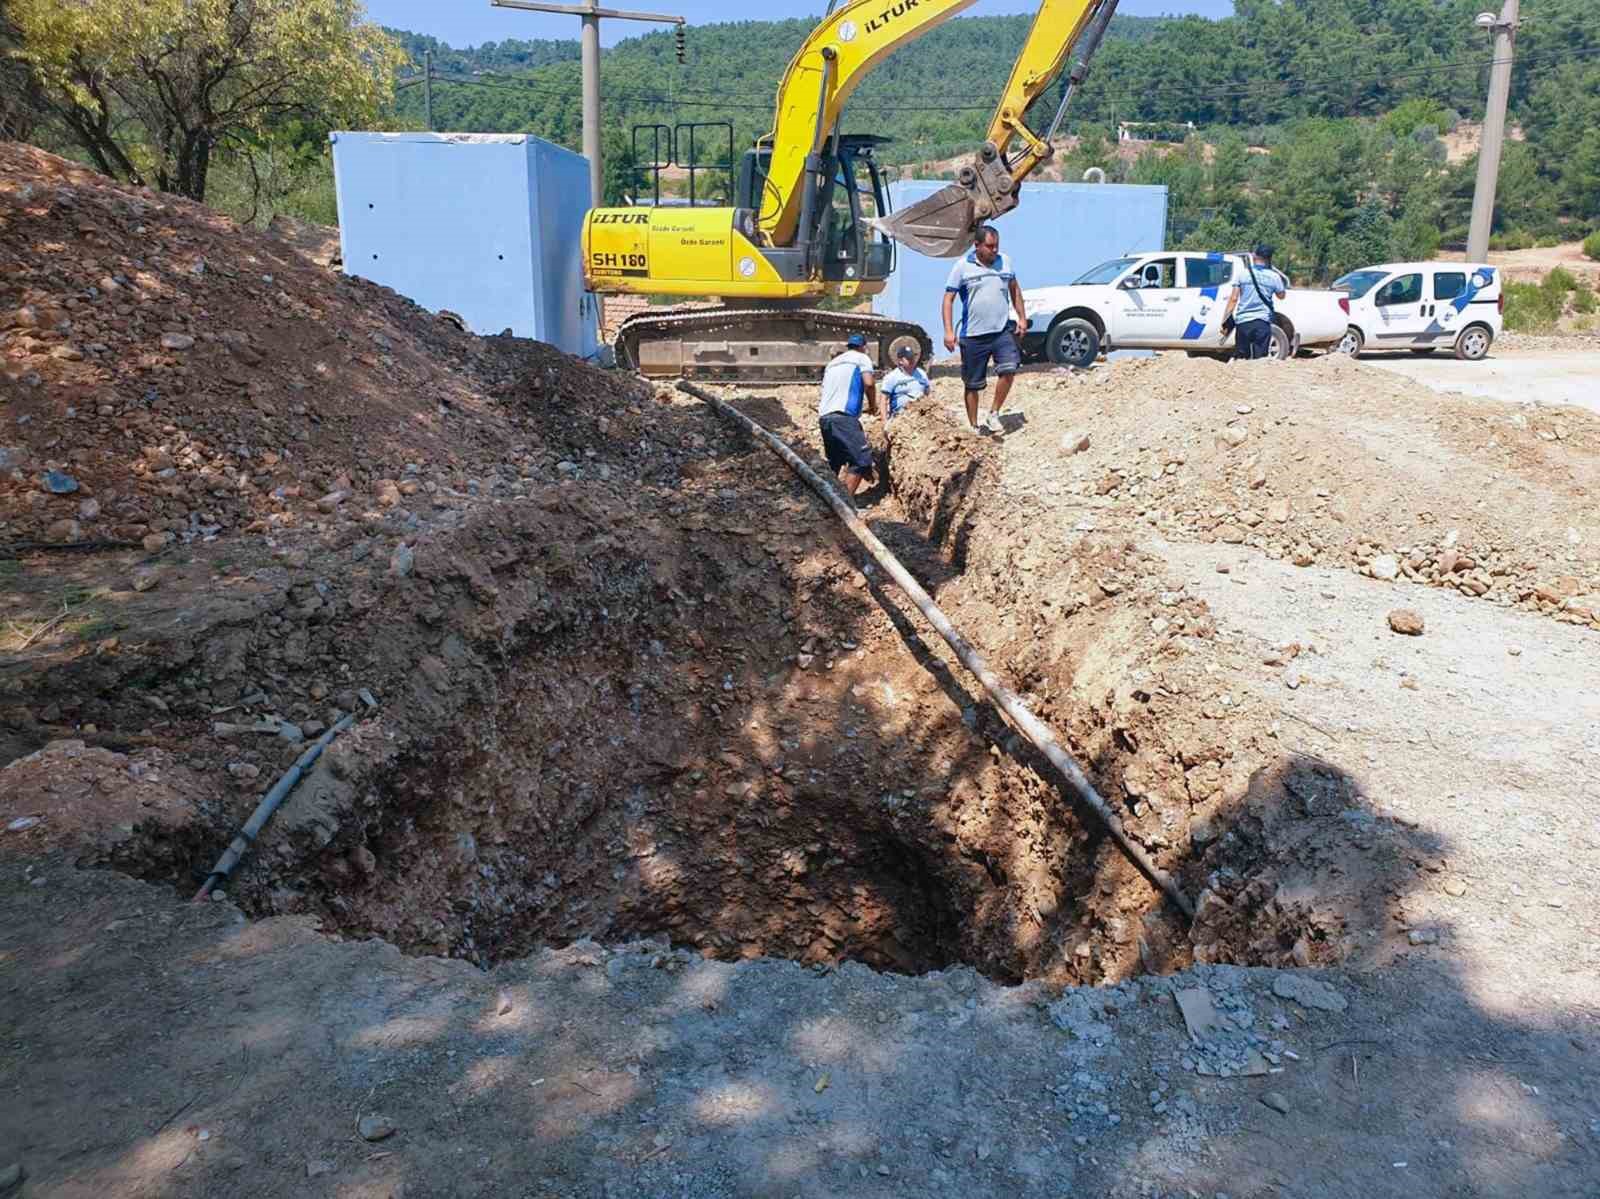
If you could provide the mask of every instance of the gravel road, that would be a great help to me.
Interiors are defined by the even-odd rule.
[[[1497,350],[1478,363],[1461,361],[1443,352],[1428,357],[1405,354],[1363,355],[1362,362],[1403,376],[1437,391],[1520,404],[1561,404],[1578,406],[1600,414],[1600,352],[1502,352]]]

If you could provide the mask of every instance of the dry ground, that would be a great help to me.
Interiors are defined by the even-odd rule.
[[[1453,546],[1496,545],[1518,512],[1475,502],[1487,480],[1517,490],[1518,454],[1558,449],[1569,501],[1543,458],[1525,465],[1547,481],[1527,496],[1556,536],[1525,535],[1517,566],[1596,581],[1580,494],[1593,480],[1584,414],[1571,413],[1565,438],[1503,445],[1515,411],[1421,397],[1397,436],[1383,376],[1356,364],[1287,364],[1224,380],[1249,389],[1251,414],[1173,379],[1165,360],[1108,368],[1105,384],[1042,372],[1022,382],[1003,443],[967,441],[931,407],[894,432],[893,488],[866,509],[993,658],[1030,687],[1084,751],[1105,735],[1198,744],[1207,723],[1228,753],[1180,767],[1188,794],[1162,799],[1160,758],[1107,754],[1096,769],[1158,855],[1164,813],[1181,801],[1184,852],[1248,841],[1274,910],[1302,911],[1324,972],[1204,966],[1160,978],[1121,958],[1111,913],[1080,894],[1063,902],[1092,916],[1089,957],[1120,987],[1000,986],[961,967],[919,977],[760,960],[723,964],[663,943],[610,949],[590,944],[503,961],[491,970],[325,939],[301,916],[245,924],[226,903],[188,908],[146,885],[77,870],[60,857],[11,856],[5,869],[8,1111],[0,1135],[32,1174],[31,1193],[658,1196],[1129,1195],[1591,1195],[1600,1172],[1600,1108],[1594,1103],[1600,927],[1582,889],[1600,859],[1594,771],[1600,751],[1593,627],[1506,572],[1482,598],[1432,576],[1433,560],[1392,582],[1369,576],[1376,542],[1384,498],[1311,483],[1415,460],[1406,437],[1475,442],[1490,457],[1467,494],[1449,471],[1406,474],[1404,522],[1426,510]],[[821,677],[866,704],[873,689],[917,695],[897,737],[963,718],[975,700],[895,595],[853,570],[868,609]],[[1203,1046],[1191,1042],[1171,992],[1202,987],[1229,1023]],[[808,443],[808,395],[748,395],[746,408]],[[1338,434],[1370,445],[1369,420],[1388,433],[1380,464],[1296,449]],[[1223,426],[1250,416],[1246,443],[1189,441],[1175,470],[1170,449],[1186,424]],[[1237,505],[1291,498],[1287,532],[1257,534]],[[1125,877],[1113,890],[1158,947],[1165,921]],[[1396,637],[1385,615],[1402,604],[1426,619],[1422,638]],[[1010,893],[1033,885],[1022,845],[1003,863]],[[1186,881],[1243,904],[1224,867]],[[731,445],[730,467],[771,474],[764,450]],[[1297,568],[1277,545],[1316,536],[1317,563]],[[979,804],[1015,802],[1016,779],[980,784]],[[376,1113],[399,1129],[381,1142],[361,1139],[357,1121]],[[1061,667],[1049,644],[1056,620],[1077,629]],[[1082,604],[1063,573],[1113,585]],[[1253,1048],[1267,1074],[1213,1077],[1199,1071],[1249,1065]],[[958,454],[977,466],[964,489],[948,487]],[[114,1044],[123,1064],[105,1087],[102,1054]],[[1087,429],[1091,447],[1068,455],[1062,438]],[[1325,516],[1316,500],[1346,500],[1345,521]],[[1099,696],[1109,670],[1131,694]],[[1249,940],[1224,931],[1215,945],[1244,951]],[[1274,993],[1319,978],[1299,1001]],[[1142,722],[1126,706],[1167,704]],[[1317,400],[1334,383],[1346,407]]]
[[[1571,338],[1522,339],[1514,336],[1497,344],[1491,356],[1477,363],[1466,363],[1447,356],[1417,357],[1408,353],[1363,355],[1362,361],[1389,371],[1440,392],[1450,392],[1492,400],[1530,405],[1572,406],[1600,413],[1600,340]],[[1529,340],[1536,343],[1526,347],[1518,343]]]
[[[1583,888],[1600,862],[1596,629],[1600,621],[1600,421],[1588,413],[1441,395],[1337,358],[1240,368],[1170,357],[1023,379],[1002,440],[968,438],[933,400],[895,422],[888,484],[866,497],[868,519],[1077,754],[1134,836],[1199,902],[1187,927],[1069,801],[910,609],[785,469],[701,406],[523,343],[469,338],[378,290],[330,279],[279,243],[12,147],[0,155],[3,477],[0,570],[0,1191],[15,1163],[26,1195],[677,1196],[1593,1196],[1600,1174],[1596,913]],[[183,902],[262,793],[323,724],[363,712],[276,817],[218,903]],[[817,449],[809,390],[752,388],[735,400],[809,453]],[[1398,607],[1423,618],[1420,638],[1390,631]],[[77,477],[80,493],[51,493],[49,470]]]

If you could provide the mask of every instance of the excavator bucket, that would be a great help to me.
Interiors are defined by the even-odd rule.
[[[957,257],[970,248],[977,225],[975,206],[970,191],[958,184],[951,184],[903,210],[871,221],[873,226],[901,244],[926,256],[937,258]]]

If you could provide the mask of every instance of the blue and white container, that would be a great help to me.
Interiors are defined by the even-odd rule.
[[[583,358],[597,353],[597,299],[584,290],[580,264],[582,224],[590,199],[588,162],[583,156],[530,135],[338,132],[331,134],[345,272],[389,287],[431,311],[454,311],[476,333],[492,336],[509,328],[515,336],[536,339]]]

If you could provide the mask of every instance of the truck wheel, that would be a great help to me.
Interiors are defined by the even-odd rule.
[[[1100,349],[1100,335],[1092,323],[1081,318],[1070,318],[1054,325],[1047,334],[1045,348],[1048,359],[1057,365],[1084,368],[1092,366],[1098,357]]]
[[[1354,326],[1350,326],[1335,348],[1336,353],[1346,354],[1353,357],[1359,356],[1363,349],[1364,339],[1362,332]]]
[[[1289,359],[1293,354],[1293,341],[1289,334],[1279,325],[1274,324],[1271,331],[1270,350],[1270,356],[1280,361]]]
[[[1460,360],[1477,361],[1485,357],[1493,341],[1493,335],[1490,329],[1482,325],[1477,324],[1470,326],[1461,333],[1455,345],[1455,354]]]

